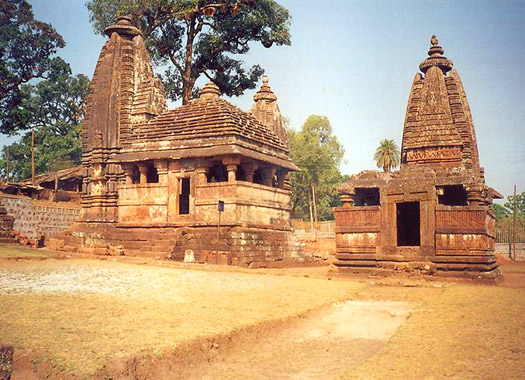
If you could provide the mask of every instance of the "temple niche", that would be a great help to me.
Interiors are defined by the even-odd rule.
[[[484,170],[480,166],[473,122],[464,89],[457,71],[452,69],[452,61],[443,56],[444,51],[439,45],[436,37],[432,36],[429,56],[419,66],[421,73],[416,74],[410,91],[403,132],[400,170],[392,173],[364,171],[354,175],[338,189],[343,206],[334,209],[336,224],[337,265],[339,272],[386,274],[404,271],[433,275],[468,278],[495,282],[500,276],[494,253],[495,218],[490,206],[494,198],[501,198],[500,194],[485,185]]]
[[[162,84],[153,74],[148,54],[139,30],[124,16],[105,30],[109,38],[102,50],[95,72],[89,97],[83,137],[83,153],[84,177],[81,215],[79,221],[65,234],[49,241],[50,246],[61,249],[104,254],[149,255],[164,254],[179,260],[253,266],[270,266],[305,257],[292,233],[290,222],[290,191],[285,185],[286,174],[299,169],[290,161],[288,144],[275,96],[264,77],[262,86],[255,96],[251,113],[244,112],[220,97],[219,88],[211,82],[204,85],[199,97],[176,109],[167,110]]]

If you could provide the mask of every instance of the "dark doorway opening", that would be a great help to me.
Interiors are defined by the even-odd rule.
[[[226,166],[221,163],[223,162],[216,162],[210,169],[208,176],[208,182],[227,182],[228,180],[228,175],[227,171]]]
[[[190,188],[190,178],[181,178],[180,181],[179,207],[179,214],[189,214]]]
[[[356,188],[355,193],[354,202],[355,206],[373,206],[380,205],[380,193],[379,188]]]
[[[438,188],[438,203],[443,205],[454,206],[467,206],[467,193],[462,185],[448,185]]]
[[[159,177],[157,169],[154,167],[150,166],[148,169],[147,174],[147,183],[159,183]]]
[[[396,214],[397,236],[397,246],[420,246],[420,207],[419,202],[405,202],[396,204]]]

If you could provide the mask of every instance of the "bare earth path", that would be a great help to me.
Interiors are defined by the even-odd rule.
[[[297,322],[292,326],[272,332],[256,342],[250,341],[243,341],[231,350],[217,357],[209,363],[200,363],[189,371],[183,378],[209,380],[226,379],[230,380],[241,379],[281,379],[300,380],[331,379],[341,375],[352,366],[374,354],[382,348],[388,339],[405,320],[412,309],[408,303],[389,301],[347,301],[332,305]]]

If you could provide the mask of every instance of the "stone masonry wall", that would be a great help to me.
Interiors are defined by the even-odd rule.
[[[64,231],[70,227],[76,220],[80,212],[80,206],[43,201],[33,200],[29,197],[0,194],[0,205],[6,208],[7,212],[15,218],[13,229],[31,239],[35,239],[39,234],[47,236],[51,236]]]
[[[509,258],[511,254],[512,250],[512,248],[511,244],[507,243],[496,243],[495,246],[495,252],[501,254],[506,258]],[[521,261],[525,261],[525,243],[517,243],[516,246],[516,260]]]

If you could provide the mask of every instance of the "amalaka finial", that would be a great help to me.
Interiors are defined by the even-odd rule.
[[[439,44],[438,38],[434,35],[432,35],[430,40],[431,46],[428,52],[429,57],[422,62],[419,66],[420,70],[425,74],[429,68],[433,66],[438,66],[445,74],[452,69],[453,63],[452,61],[443,56],[444,52],[443,48]]]
[[[262,82],[263,82],[260,88],[254,96],[253,98],[255,102],[262,100],[269,102],[272,102],[277,100],[276,96],[271,89],[269,85],[269,79],[268,77],[265,73],[262,78]]]
[[[122,15],[117,18],[116,23],[105,28],[104,32],[109,38],[113,34],[111,33],[116,32],[120,35],[126,35],[132,38],[137,35],[141,34],[140,30],[132,25],[131,19],[132,20],[130,15]]]
[[[208,99],[217,98],[220,96],[220,92],[219,88],[216,84],[211,81],[210,81],[206,83],[201,92],[199,98],[204,99]]]

